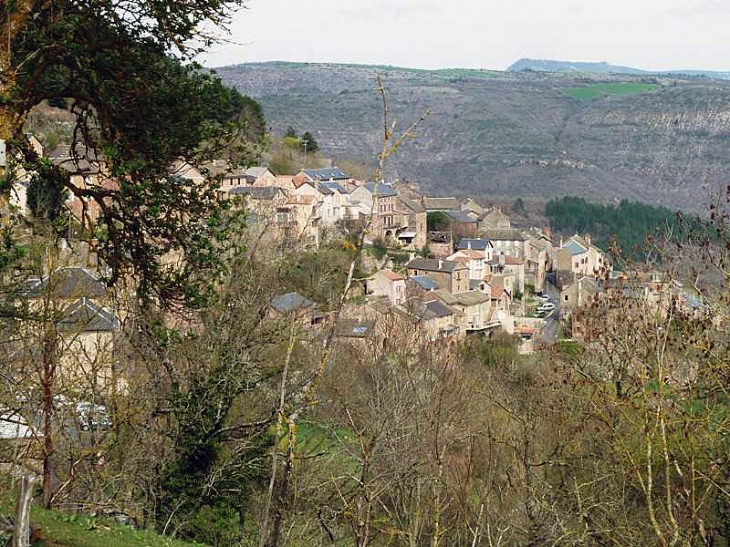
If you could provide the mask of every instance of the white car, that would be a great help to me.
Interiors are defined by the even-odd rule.
[[[83,431],[96,430],[106,430],[110,428],[112,424],[106,412],[106,407],[103,405],[97,405],[87,402],[81,402],[76,405],[76,409],[79,425]]]
[[[536,311],[541,312],[547,312],[552,311],[555,309],[555,305],[551,302],[546,302],[536,308]]]

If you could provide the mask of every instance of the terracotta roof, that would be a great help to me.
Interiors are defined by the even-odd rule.
[[[492,286],[492,299],[499,299],[506,292],[504,288],[502,287],[498,287],[494,286],[493,288]]]
[[[400,274],[396,273],[391,270],[387,269],[384,269],[377,272],[382,274],[386,277],[392,281],[396,281],[403,280],[406,278]]]
[[[309,181],[305,173],[300,173],[292,177],[292,181],[295,188],[298,188],[304,185],[309,183]]]

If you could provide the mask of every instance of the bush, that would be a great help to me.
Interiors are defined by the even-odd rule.
[[[213,547],[222,547],[237,544],[241,521],[239,514],[231,507],[226,505],[218,506],[214,506],[204,505],[189,523],[187,532],[197,541],[202,542]]]
[[[403,265],[407,263],[410,259],[410,253],[406,252],[392,251],[388,251],[388,255],[393,261],[397,265]]]
[[[290,148],[299,149],[301,145],[300,143],[301,143],[300,139],[296,137],[291,137],[287,136],[282,139],[282,143],[286,146]]]
[[[374,240],[370,249],[371,254],[378,260],[382,260],[386,255],[388,251],[387,247],[382,239],[378,238],[379,239]]]
[[[432,212],[427,214],[427,227],[428,231],[448,231],[450,227],[450,221],[448,215],[440,211]]]

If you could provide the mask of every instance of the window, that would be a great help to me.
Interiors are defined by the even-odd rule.
[[[565,295],[564,296],[564,301],[566,301],[566,303],[569,299],[569,295],[567,294]]]

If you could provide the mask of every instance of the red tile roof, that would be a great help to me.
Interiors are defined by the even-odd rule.
[[[502,287],[492,287],[492,299],[498,300],[505,293],[505,289]]]
[[[385,269],[384,270],[380,270],[380,273],[386,276],[386,277],[392,281],[397,281],[406,279],[405,278],[405,277],[392,271],[393,270]]]

